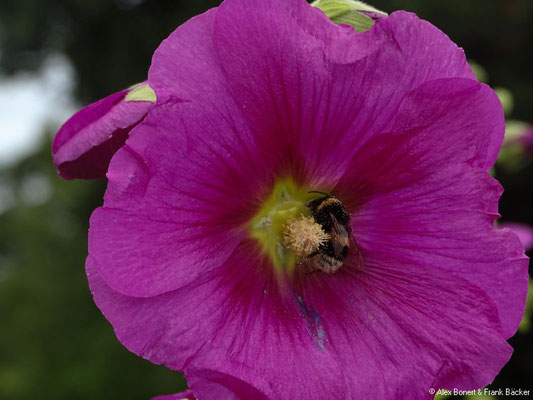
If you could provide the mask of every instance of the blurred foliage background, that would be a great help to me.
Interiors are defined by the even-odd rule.
[[[42,132],[37,150],[8,163],[0,161],[0,399],[66,399],[146,399],[158,394],[177,392],[186,386],[181,374],[154,365],[131,354],[117,342],[110,326],[94,305],[86,283],[84,261],[87,251],[87,233],[89,217],[93,209],[101,204],[105,185],[103,181],[64,181],[57,177],[50,155],[51,137],[58,127],[57,123],[47,123],[38,129]],[[216,5],[218,1],[192,0],[1,0],[0,5],[0,78],[6,82],[23,73],[38,71],[51,55],[63,54],[74,68],[73,102],[82,105],[144,80],[154,51],[162,40],[187,19]],[[512,118],[533,122],[533,52],[533,2],[529,0],[451,0],[440,2],[421,0],[375,0],[368,3],[388,12],[398,9],[410,10],[442,29],[488,72],[490,85],[509,88],[516,99]],[[532,164],[513,173],[498,170],[496,174],[506,189],[500,207],[503,220],[519,221],[533,225]],[[491,387],[532,387],[533,347],[532,332],[518,334],[510,341],[516,352]]]

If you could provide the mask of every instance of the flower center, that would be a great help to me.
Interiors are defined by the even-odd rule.
[[[298,262],[306,256],[316,251],[321,244],[329,239],[329,235],[325,233],[321,225],[315,222],[307,205],[312,200],[318,195],[309,193],[309,188],[299,186],[291,179],[285,179],[277,181],[270,195],[263,203],[261,207],[250,223],[250,235],[257,240],[265,254],[269,256],[278,273],[284,271],[290,274]]]

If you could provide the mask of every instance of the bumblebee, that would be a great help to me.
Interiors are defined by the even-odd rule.
[[[321,226],[324,232],[328,235],[328,239],[320,244],[317,250],[305,257],[300,263],[308,260],[314,271],[317,270],[330,274],[334,273],[341,267],[348,256],[351,246],[357,251],[356,247],[351,243],[353,241],[349,225],[350,219],[350,215],[340,200],[333,196],[322,192],[309,192],[322,194],[323,197],[310,201],[307,205],[315,222]]]

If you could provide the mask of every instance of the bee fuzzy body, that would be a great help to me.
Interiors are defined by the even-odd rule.
[[[343,261],[339,260],[335,258],[322,253],[314,257],[317,260],[311,259],[311,264],[314,268],[311,272],[318,270],[328,274],[332,274],[339,270],[342,267]]]
[[[326,273],[331,274],[341,268],[349,253],[351,232],[349,226],[350,216],[341,201],[335,197],[330,195],[324,195],[323,197],[310,201],[308,205],[314,219],[331,238],[320,245],[317,251],[307,257],[312,268]]]

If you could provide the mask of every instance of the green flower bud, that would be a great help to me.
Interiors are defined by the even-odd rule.
[[[353,0],[316,0],[311,5],[323,11],[328,17],[332,21],[337,24],[344,24],[353,26],[358,32],[369,30],[376,20],[386,17],[388,14],[362,2]]]
[[[127,102],[147,102],[156,103],[156,95],[153,89],[149,85],[149,84],[145,82],[136,85],[132,87],[128,94],[126,95],[125,100]]]

